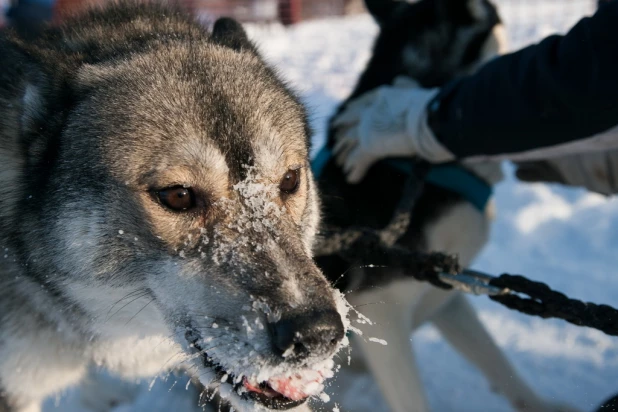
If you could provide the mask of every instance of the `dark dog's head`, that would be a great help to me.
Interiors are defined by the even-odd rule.
[[[380,29],[369,65],[363,74],[352,97],[356,96],[381,85],[390,84],[397,76],[404,75],[412,78],[424,87],[437,87],[454,78],[471,72],[488,59],[494,56],[500,51],[502,40],[500,20],[494,6],[488,0],[422,0],[412,3],[394,0],[365,0],[367,8],[379,24]]]
[[[175,335],[174,341],[202,354],[199,373],[233,389],[232,399],[276,409],[293,407],[318,392],[344,337],[344,304],[312,260],[311,250],[318,222],[318,199],[309,164],[309,133],[303,107],[258,55],[239,24],[227,19],[217,21],[211,36],[175,13],[151,8],[130,9],[118,8],[72,22],[65,33],[50,32],[44,41],[26,49],[28,75],[16,79],[22,135],[18,138],[27,154],[19,174],[21,182],[10,217],[17,225],[14,244],[32,277],[44,282],[76,313],[75,324],[97,340],[136,335]]]

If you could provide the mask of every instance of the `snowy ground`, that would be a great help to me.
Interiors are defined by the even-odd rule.
[[[492,230],[491,240],[473,267],[492,273],[521,273],[545,282],[570,296],[594,302],[618,306],[618,198],[607,198],[577,190],[545,185],[522,185],[513,179],[510,165],[506,164],[507,179],[496,187],[498,215]],[[525,378],[544,396],[568,402],[590,412],[605,398],[618,391],[618,338],[611,338],[595,331],[572,326],[560,321],[532,318],[507,310],[485,298],[471,298],[492,334]],[[279,27],[249,27],[251,36],[257,40],[267,57],[302,95],[312,111],[312,123],[316,131],[314,150],[323,142],[325,121],[335,106],[350,90],[368,58],[371,41],[377,29],[366,15],[351,18],[310,22],[285,30]],[[483,377],[444,343],[432,327],[424,327],[415,335],[414,344],[431,405],[435,411],[510,411],[506,402],[492,393]],[[591,12],[592,0],[498,0],[513,48],[524,46],[553,32],[566,30],[580,17]],[[183,382],[179,382],[169,391],[175,379],[164,382],[158,381],[150,392],[148,382],[124,387],[128,403],[115,408],[113,412],[187,410],[194,409],[178,397],[187,398]],[[368,376],[357,376],[344,396],[347,409],[354,411],[386,411],[378,390]],[[73,391],[63,399],[50,402],[45,411],[90,410],[77,407],[78,395]],[[332,404],[323,408],[330,411]]]

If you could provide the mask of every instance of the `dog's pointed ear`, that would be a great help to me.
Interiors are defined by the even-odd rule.
[[[46,102],[44,97],[46,89],[50,83],[38,59],[18,44],[5,43],[0,45],[0,53],[3,57],[0,61],[5,79],[11,79],[14,86],[3,91],[12,90],[1,97],[9,102],[8,111],[2,110],[6,108],[0,108],[0,114],[14,113],[8,116],[1,116],[17,121],[10,128],[22,134],[31,132],[37,129],[37,124],[45,118],[45,112],[47,108]]]
[[[486,1],[482,0],[467,0],[467,8],[470,14],[475,20],[482,21],[487,19],[491,7]]]
[[[488,18],[493,7],[490,3],[485,0],[442,0],[437,4],[452,15],[467,19],[471,19],[474,21],[483,21]]]
[[[257,52],[255,47],[249,39],[242,25],[234,19],[225,17],[217,19],[214,24],[211,36],[211,40],[215,43],[232,49],[238,51],[249,51],[257,54]]]
[[[398,0],[365,0],[365,6],[369,12],[379,24],[382,24],[389,20],[389,18],[393,15],[395,11],[403,2]]]

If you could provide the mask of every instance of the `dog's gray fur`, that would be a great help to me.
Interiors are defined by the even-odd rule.
[[[200,360],[190,363],[184,329],[193,327],[209,346],[208,356],[236,377],[310,366],[331,358],[337,346],[316,346],[308,358],[282,358],[273,352],[267,324],[309,314],[319,323],[321,314],[344,312],[331,287],[311,259],[311,248],[318,221],[318,200],[308,161],[308,129],[302,105],[262,61],[238,24],[228,19],[217,23],[211,36],[180,12],[153,4],[139,6],[117,5],[73,19],[59,29],[47,29],[39,40],[28,44],[10,32],[0,33],[0,236],[2,248],[0,274],[0,401],[13,410],[37,410],[41,399],[79,381],[92,362],[129,377],[148,376],[181,364],[201,374]],[[190,187],[197,197],[195,208],[185,212],[169,211],[157,199],[157,190],[179,185]],[[287,171],[300,169],[301,180],[297,193],[281,193],[278,184]],[[334,328],[343,326],[337,317]]]

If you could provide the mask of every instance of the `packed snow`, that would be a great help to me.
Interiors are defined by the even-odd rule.
[[[608,198],[581,190],[541,184],[521,184],[514,179],[511,165],[505,164],[506,179],[496,187],[497,217],[492,227],[491,240],[474,264],[474,268],[490,273],[520,273],[546,283],[570,296],[588,301],[618,306],[618,255],[614,249],[618,244],[618,198]],[[526,380],[544,397],[571,404],[585,411],[594,410],[601,401],[618,391],[618,339],[590,329],[575,327],[562,321],[533,318],[506,309],[484,297],[472,297],[472,301],[492,335]],[[371,43],[377,29],[370,17],[361,16],[307,22],[287,29],[277,26],[249,26],[249,31],[267,58],[300,94],[309,107],[314,131],[314,154],[323,141],[326,121],[339,101],[346,97],[369,56]],[[414,346],[431,407],[436,411],[511,411],[505,399],[491,392],[490,385],[476,370],[444,342],[433,327],[425,326],[414,335]],[[498,2],[512,49],[522,47],[554,32],[563,32],[579,19],[593,10],[593,0],[503,0]],[[101,383],[97,388],[102,399],[113,399],[109,409],[115,412],[138,411],[202,410],[195,405],[197,395],[185,378],[172,376],[164,380],[152,380],[128,384],[99,373],[96,377]],[[344,411],[388,411],[378,389],[369,375],[342,370],[336,387],[330,387],[331,402],[317,409]],[[45,412],[102,410],[79,403],[88,391],[70,390],[66,395],[47,401]]]

